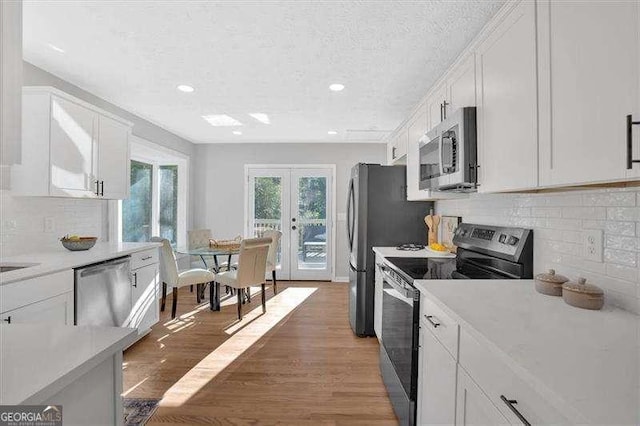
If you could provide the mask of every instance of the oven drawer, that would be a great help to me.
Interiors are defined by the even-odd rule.
[[[439,307],[425,295],[422,294],[420,308],[420,322],[422,328],[430,330],[434,335],[452,355],[456,360],[458,357],[458,347],[459,325]]]
[[[459,363],[479,385],[492,402],[511,424],[522,424],[523,420],[518,418],[516,411],[527,421],[532,424],[566,424],[570,422],[528,384],[517,376],[509,366],[499,359],[487,348],[482,345],[473,337],[462,328],[460,335],[460,342]],[[510,405],[506,400],[514,400],[518,403]]]

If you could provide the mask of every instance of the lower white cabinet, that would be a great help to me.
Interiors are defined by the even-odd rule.
[[[374,299],[374,330],[378,340],[381,340],[382,332],[382,311],[383,289],[383,279],[382,274],[378,265],[383,263],[383,259],[380,255],[376,254],[375,278]]]
[[[47,275],[15,282],[0,286],[0,319],[6,324],[21,323],[46,323],[62,325],[74,325],[75,314],[74,307],[74,278],[72,269]]]
[[[466,372],[463,368],[458,369],[457,390],[456,413],[456,425],[487,425],[510,424],[507,420],[480,388]]]
[[[55,325],[74,325],[74,295],[73,290],[65,293],[43,300],[0,314],[0,317],[4,323],[10,324],[21,323],[45,323]]]
[[[137,328],[139,335],[145,334],[159,319],[158,289],[159,275],[158,263],[155,263],[132,270],[132,316],[131,327]]]
[[[421,324],[420,332],[419,372],[418,383],[417,407],[418,425],[453,424],[455,417],[456,383],[457,361],[436,338],[432,332],[428,330],[428,326]]]

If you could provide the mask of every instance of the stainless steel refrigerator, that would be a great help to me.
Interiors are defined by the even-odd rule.
[[[407,243],[426,244],[427,234],[424,218],[433,206],[432,202],[407,201],[406,166],[387,166],[359,163],[352,168],[348,192],[347,209],[347,237],[350,250],[349,293],[349,320],[354,333],[359,336],[374,336],[373,320],[374,300],[374,268],[375,258],[372,248],[376,246],[396,246]]]

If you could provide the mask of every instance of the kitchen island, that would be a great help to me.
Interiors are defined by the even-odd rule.
[[[2,324],[0,330],[0,405],[63,405],[63,420],[65,425],[119,425],[123,423],[122,388],[122,351],[137,339],[136,329],[109,327],[59,326],[44,324]]]

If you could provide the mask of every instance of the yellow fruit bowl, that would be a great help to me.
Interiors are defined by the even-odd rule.
[[[88,250],[94,246],[97,241],[97,237],[86,237],[70,236],[66,236],[60,239],[63,246],[67,249],[71,251],[81,251]]]
[[[444,245],[437,243],[433,243],[429,245],[429,248],[435,251],[440,252],[448,252],[448,250]]]

